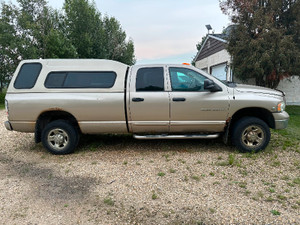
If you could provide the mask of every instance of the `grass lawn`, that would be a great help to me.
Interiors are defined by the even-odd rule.
[[[289,123],[287,128],[282,130],[273,130],[273,132],[279,134],[278,139],[276,140],[279,144],[283,146],[283,150],[287,149],[288,148],[295,150],[295,151],[300,153],[299,145],[300,143],[300,106],[287,106],[286,111],[289,113],[290,117]]]
[[[289,123],[287,128],[283,130],[279,130],[275,131],[277,132],[283,136],[294,140],[300,140],[300,106],[287,106],[287,107],[286,111],[289,113],[290,117]]]
[[[0,109],[4,109],[5,107],[5,105],[1,103],[0,104]]]

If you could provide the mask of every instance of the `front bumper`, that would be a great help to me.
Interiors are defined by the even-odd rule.
[[[9,121],[5,121],[4,124],[7,130],[12,131],[13,129],[10,122]]]
[[[273,113],[273,114],[275,121],[275,128],[273,129],[285,129],[288,125],[289,117],[288,113],[284,111],[285,112],[279,113]]]

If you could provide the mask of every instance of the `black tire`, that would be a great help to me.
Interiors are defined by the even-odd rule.
[[[258,118],[254,117],[244,117],[236,122],[233,127],[232,134],[232,143],[242,152],[257,152],[266,148],[269,143],[271,134],[270,135],[270,130],[267,124],[262,120]]]
[[[51,153],[57,155],[61,155],[68,154],[74,152],[75,149],[79,141],[79,134],[77,130],[72,124],[65,120],[56,120],[52,122],[51,122],[43,129],[41,139],[44,147]]]

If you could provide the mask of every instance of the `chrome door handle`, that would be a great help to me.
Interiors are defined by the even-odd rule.
[[[132,98],[132,101],[135,102],[140,102],[144,101],[144,98]]]
[[[187,100],[184,98],[173,98],[172,100],[175,102],[182,102]]]

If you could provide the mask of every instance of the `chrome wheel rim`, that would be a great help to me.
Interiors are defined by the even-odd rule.
[[[247,146],[248,147],[254,148],[259,146],[263,143],[265,136],[264,132],[259,126],[251,125],[252,126],[248,126],[242,133],[242,140],[243,144]]]
[[[51,130],[48,134],[47,140],[50,147],[56,150],[60,151],[65,149],[65,148],[69,143],[69,137],[67,133],[63,130],[58,128]]]

